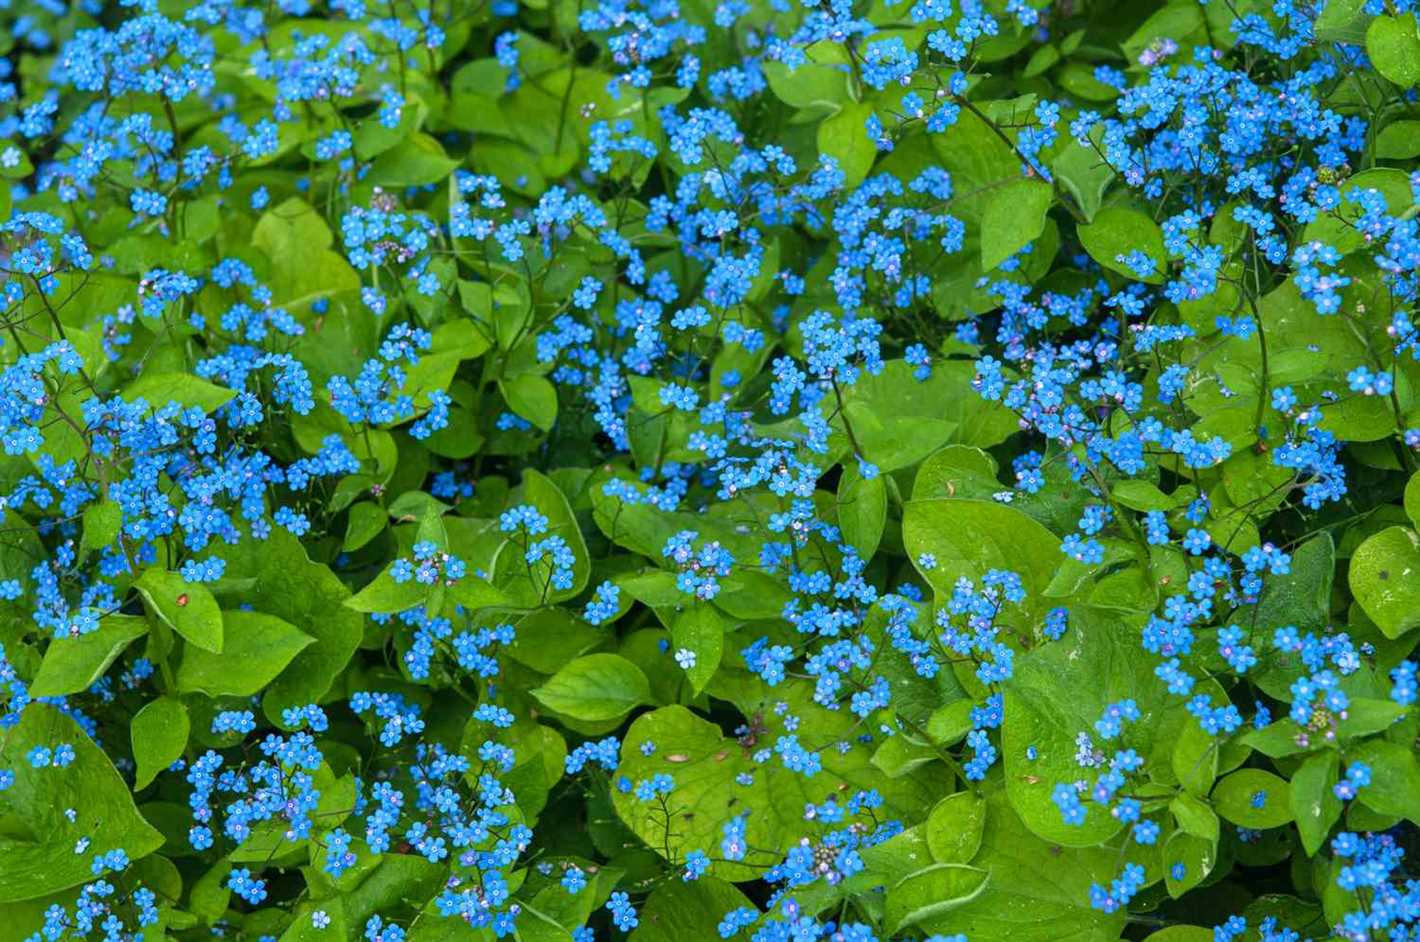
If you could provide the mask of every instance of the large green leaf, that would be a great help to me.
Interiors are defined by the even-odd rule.
[[[277,527],[264,542],[246,540],[234,547],[222,547],[222,554],[228,561],[227,576],[235,581],[229,602],[252,604],[256,609],[281,618],[313,639],[267,687],[263,695],[264,712],[274,721],[279,721],[281,710],[322,700],[350,661],[363,635],[363,618],[343,606],[350,591],[326,565],[311,560],[297,537]]]
[[[613,802],[620,819],[655,851],[681,859],[691,850],[700,849],[717,859],[724,823],[742,812],[750,812],[745,822],[747,844],[771,853],[750,852],[743,863],[715,859],[711,871],[719,877],[736,881],[757,879],[766,865],[774,863],[791,842],[805,832],[804,806],[846,790],[875,787],[887,802],[879,816],[923,815],[933,787],[940,786],[940,777],[929,777],[925,770],[892,780],[870,765],[866,751],[858,747],[844,755],[831,748],[822,751],[823,770],[810,778],[785,769],[776,759],[762,765],[752,759],[756,749],[773,744],[762,739],[757,745],[726,737],[719,727],[680,706],[668,706],[639,716],[624,736],[619,773],[635,783],[660,772],[673,776],[675,786],[667,800],[671,812],[670,833],[657,804],[640,802],[631,794],[613,791]],[[807,727],[815,728],[825,710],[804,706]],[[660,746],[651,756],[643,755],[639,744],[649,741]]]
[[[183,692],[199,692],[214,696],[250,696],[258,694],[281,673],[299,652],[313,643],[314,639],[286,621],[268,614],[239,610],[229,610],[224,614],[228,637],[220,655],[191,646],[186,647],[176,674],[177,689]]]
[[[1348,580],[1352,594],[1365,612],[1388,638],[1396,638],[1420,624],[1420,537],[1414,530],[1403,527],[1390,527],[1366,539],[1356,550],[1349,565]]]
[[[650,687],[644,673],[632,662],[618,655],[607,653],[598,653],[578,658],[568,663],[543,685],[531,692],[547,708],[578,720],[599,721],[618,719],[637,706],[650,702]]]
[[[963,576],[978,581],[991,569],[1011,570],[1020,574],[1028,591],[1039,597],[1066,559],[1059,550],[1059,541],[1050,531],[1025,514],[1005,504],[982,500],[940,498],[908,501],[903,510],[903,543],[924,577],[942,597],[949,597],[955,582]],[[924,553],[935,559],[935,564],[926,569],[922,562]]]
[[[37,697],[63,696],[84,691],[97,681],[131,642],[147,634],[149,626],[141,616],[110,615],[102,618],[97,630],[72,638],[55,638],[50,643],[30,688],[30,693]]]
[[[7,827],[0,839],[0,903],[29,899],[59,892],[92,879],[91,859],[94,854],[122,848],[135,861],[158,849],[164,837],[139,815],[128,788],[106,755],[71,718],[49,704],[32,703],[25,708],[17,725],[0,734],[0,767],[13,771],[14,785],[0,793],[0,811],[4,812]],[[37,745],[52,748],[61,744],[72,745],[76,756],[69,766],[34,768],[26,754]],[[75,853],[75,846],[85,840],[92,853]],[[65,812],[72,809],[76,817],[71,821]]]
[[[177,573],[158,569],[148,569],[134,584],[154,612],[191,644],[215,653],[221,653],[224,639],[222,614],[216,599],[207,587],[199,583],[190,583]]]
[[[1002,741],[1006,793],[1025,826],[1047,840],[1069,846],[1094,846],[1108,840],[1124,827],[1104,809],[1088,802],[1089,812],[1083,825],[1066,825],[1050,795],[1057,784],[1093,779],[1082,771],[1076,760],[1078,733],[1088,733],[1096,747],[1110,753],[1116,748],[1132,748],[1149,760],[1155,748],[1154,740],[1169,704],[1166,687],[1154,674],[1151,660],[1139,656],[1138,630],[1113,613],[1075,605],[1065,637],[1018,656],[1013,678],[1006,684]],[[1142,715],[1139,721],[1127,724],[1120,739],[1112,742],[1100,740],[1093,729],[1108,704],[1132,698]],[[1156,761],[1166,764],[1171,760],[1166,749]]]

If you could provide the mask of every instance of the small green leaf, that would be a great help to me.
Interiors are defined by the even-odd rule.
[[[866,121],[873,112],[872,106],[865,103],[847,103],[835,114],[822,120],[817,131],[817,144],[821,155],[834,158],[845,177],[844,186],[849,189],[855,187],[866,178],[876,158],[876,147],[866,131]]]
[[[1304,849],[1308,855],[1315,855],[1324,844],[1331,827],[1340,817],[1343,803],[1332,793],[1339,776],[1339,757],[1334,751],[1327,751],[1308,757],[1292,776],[1290,787],[1290,805]]]
[[[709,604],[697,603],[676,614],[670,625],[673,647],[678,654],[682,649],[691,652],[695,659],[694,663],[685,673],[694,695],[699,695],[714,676],[721,662],[726,626],[723,616]]]
[[[1246,827],[1261,829],[1278,827],[1293,820],[1287,781],[1263,770],[1247,768],[1232,772],[1219,781],[1212,796],[1218,814],[1230,822]]]
[[[872,558],[882,538],[887,515],[887,493],[885,481],[881,474],[865,479],[854,464],[850,464],[844,468],[840,478],[837,497],[839,524],[844,540],[856,549],[864,560]]]
[[[391,574],[394,563],[390,563],[368,584],[357,593],[343,602],[345,606],[358,612],[373,613],[399,613],[424,604],[430,593],[431,587],[410,578],[398,583]]]
[[[154,412],[173,402],[185,407],[196,407],[209,414],[235,397],[236,392],[191,375],[182,373],[153,373],[144,375],[125,386],[121,397],[130,403],[143,399]]]
[[[388,523],[388,517],[386,511],[378,505],[369,501],[361,501],[350,506],[346,530],[341,549],[346,552],[352,552],[366,545],[385,529]]]
[[[83,529],[81,547],[81,552],[101,550],[112,545],[118,538],[122,522],[122,508],[116,501],[103,501],[89,506],[83,513]]]
[[[533,695],[547,708],[575,719],[587,721],[602,721],[619,719],[636,707],[650,702],[650,685],[644,673],[632,662],[616,654],[600,653],[577,658],[566,665],[545,684],[532,690]]]
[[[177,573],[158,569],[149,569],[135,582],[135,586],[155,613],[190,643],[213,653],[221,653],[224,645],[224,625],[222,612],[215,598],[204,584],[190,583]]]
[[[190,726],[187,710],[179,700],[173,697],[161,697],[150,702],[133,717],[130,729],[132,750],[137,766],[134,789],[142,789],[152,782],[155,777],[182,756],[187,743]]]

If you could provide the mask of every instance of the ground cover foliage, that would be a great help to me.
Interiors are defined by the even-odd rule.
[[[326,0],[12,0],[0,16],[0,939],[668,942],[672,940],[1020,942],[1372,942],[1420,939],[1416,643],[1420,626],[1420,348],[1414,323],[1420,267],[1420,36],[1412,0],[1120,0]]]

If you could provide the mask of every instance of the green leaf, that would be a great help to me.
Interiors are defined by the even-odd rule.
[[[1125,912],[1106,914],[1089,907],[1089,886],[1095,882],[1107,884],[1118,875],[1120,849],[1110,847],[1071,849],[1045,842],[1026,829],[1007,803],[999,776],[993,776],[982,784],[988,806],[981,848],[970,864],[991,874],[983,890],[972,900],[922,924],[924,933],[947,935],[962,933],[972,942],[1116,942],[1124,928]]]
[[[525,469],[523,477],[521,502],[533,505],[542,514],[548,518],[548,530],[535,539],[542,540],[557,535],[566,542],[574,557],[572,585],[566,589],[557,589],[551,585],[551,569],[547,560],[529,567],[525,558],[525,546],[521,538],[504,542],[497,553],[493,566],[493,584],[515,601],[528,607],[564,600],[575,596],[585,588],[590,574],[590,562],[585,542],[568,500],[556,483],[546,476],[532,469]]]
[[[147,569],[134,584],[153,612],[191,644],[214,653],[221,653],[224,645],[224,625],[222,613],[214,596],[204,584],[190,583],[178,573],[159,569]]]
[[[37,697],[63,696],[84,691],[97,681],[130,643],[147,634],[149,627],[145,619],[136,616],[111,615],[101,618],[98,630],[74,637],[63,637],[52,639],[30,687],[30,695]]]
[[[1092,807],[1082,825],[1066,825],[1050,796],[1055,783],[1080,779],[1076,739],[1079,731],[1091,729],[1108,704],[1133,698],[1142,718],[1129,726],[1130,745],[1149,761],[1169,703],[1165,687],[1155,676],[1148,659],[1138,657],[1138,627],[1122,622],[1116,613],[1085,606],[1073,606],[1066,635],[1017,657],[1014,676],[1005,687],[1002,744],[1006,791],[1022,822],[1043,839],[1068,846],[1090,846],[1106,842],[1123,828],[1123,824],[1105,812]],[[1166,765],[1173,744],[1170,740],[1160,758]]]
[[[1218,740],[1208,734],[1198,722],[1184,722],[1176,738],[1171,753],[1172,770],[1179,783],[1191,794],[1197,797],[1207,796],[1213,785],[1217,774],[1219,752]]]
[[[1415,530],[1402,527],[1391,527],[1369,537],[1356,550],[1349,564],[1348,579],[1351,592],[1363,610],[1388,638],[1396,638],[1420,624],[1420,539]]]
[[[673,827],[667,837],[664,816],[652,805],[613,788],[612,801],[618,817],[656,852],[681,861],[690,850],[718,848],[724,824],[736,815],[752,809],[745,822],[747,846],[770,851],[751,850],[743,863],[716,859],[711,866],[714,876],[737,881],[755,879],[806,831],[801,812],[807,802],[821,802],[824,796],[874,788],[885,798],[878,815],[916,821],[924,815],[931,797],[940,787],[940,778],[922,771],[891,779],[871,765],[861,748],[843,755],[833,748],[822,749],[823,770],[808,778],[784,768],[780,762],[759,763],[753,760],[754,748],[725,736],[719,726],[680,706],[669,706],[639,715],[624,735],[619,772],[635,783],[660,772],[673,776],[675,786],[669,798]],[[784,699],[821,742],[851,737],[854,723],[810,703],[811,687],[790,681],[769,692],[774,697],[759,705],[739,704],[746,715],[770,711],[774,700]],[[650,757],[642,754],[639,743],[653,741],[660,747]]]
[[[449,157],[436,139],[426,133],[415,133],[380,155],[374,162],[366,179],[370,184],[393,188],[425,185],[442,181],[460,164],[459,160]]]
[[[988,871],[962,864],[938,863],[905,877],[888,889],[884,912],[884,928],[891,933],[897,933],[914,926],[940,918],[978,898],[985,890],[992,876]]]
[[[1413,823],[1420,824],[1420,762],[1410,746],[1379,739],[1373,739],[1359,744],[1347,752],[1347,762],[1361,762],[1371,767],[1372,784],[1359,790],[1358,799],[1363,805],[1380,814],[1406,818]]]
[[[385,529],[388,523],[387,512],[377,504],[369,501],[361,501],[350,506],[346,531],[342,545],[343,552],[352,552],[366,545]]]
[[[1055,176],[1074,199],[1087,221],[1092,221],[1099,210],[1105,193],[1116,175],[1113,169],[1095,148],[1084,145],[1072,137],[1052,162],[1051,168]],[[1090,138],[1098,144],[1102,142],[1104,128],[1099,128],[1091,132]]]
[[[250,696],[258,693],[281,673],[298,653],[316,640],[280,618],[259,612],[229,610],[224,613],[227,637],[222,653],[218,655],[194,646],[186,647],[176,674],[176,684],[179,691],[204,693],[214,696]]]
[[[854,547],[865,560],[872,558],[882,538],[886,522],[887,506],[887,490],[883,476],[879,474],[872,478],[864,478],[854,463],[844,467],[840,478],[837,496],[838,521],[845,542]]]
[[[1231,773],[1219,781],[1212,796],[1218,814],[1225,819],[1241,826],[1258,829],[1278,827],[1293,820],[1287,781],[1271,773],[1258,769],[1244,768]]]
[[[1166,840],[1163,851],[1165,874],[1165,886],[1171,897],[1178,898],[1204,881],[1217,865],[1218,857],[1217,842],[1179,829]]]
[[[600,721],[620,719],[637,706],[650,702],[650,686],[645,674],[633,663],[616,654],[599,653],[578,658],[568,663],[545,684],[532,690],[533,695],[548,709],[579,720]]]
[[[1339,776],[1339,758],[1335,752],[1327,751],[1308,757],[1292,776],[1290,784],[1290,806],[1304,849],[1308,855],[1316,855],[1324,844],[1332,826],[1340,816],[1343,803],[1332,793]]]
[[[1329,42],[1341,42],[1355,44],[1364,44],[1366,36],[1366,28],[1371,17],[1365,12],[1366,0],[1328,0],[1316,21],[1314,28],[1317,38]]]
[[[299,197],[292,197],[263,213],[252,232],[251,243],[270,260],[273,300],[293,309],[308,308],[312,302],[346,292],[357,292],[361,285],[359,276],[344,258],[332,249],[334,236],[321,214]],[[350,316],[360,316],[363,311]]]
[[[1420,472],[1415,472],[1408,481],[1404,493],[1403,502],[1406,513],[1415,527],[1420,528]],[[1420,134],[1420,122],[1417,122],[1417,134]]]
[[[1019,572],[1031,596],[1039,596],[1065,560],[1059,550],[1059,540],[1035,520],[1007,505],[983,500],[933,499],[907,501],[903,513],[903,541],[911,559],[940,597],[949,597],[957,580],[964,577],[979,581],[989,569],[1005,569]],[[929,554],[937,560],[931,568],[922,568],[922,554]]]
[[[1020,250],[1036,240],[1044,230],[1047,213],[1052,203],[1053,191],[1050,185],[1038,179],[1022,178],[994,191],[987,200],[981,223],[980,249],[982,269],[989,272]]]
[[[346,607],[356,612],[371,613],[400,613],[424,604],[430,595],[431,587],[412,578],[397,583],[391,573],[394,566],[392,561],[374,579],[357,593],[342,602]]]
[[[118,538],[122,522],[122,508],[116,501],[102,501],[89,506],[83,513],[83,530],[81,546],[81,552],[99,550],[110,547]]]
[[[136,764],[135,789],[142,789],[152,782],[159,773],[172,765],[183,753],[186,747],[190,728],[188,712],[179,699],[172,697],[161,697],[148,703],[133,717],[130,728],[131,745]]]
[[[1091,257],[1105,268],[1120,273],[1131,279],[1160,285],[1165,279],[1166,258],[1162,230],[1153,220],[1140,211],[1120,206],[1110,206],[1100,210],[1092,222],[1078,227],[1077,232],[1082,244]],[[1142,276],[1121,260],[1135,250],[1141,252],[1153,260],[1154,266],[1152,273]]]
[[[326,565],[310,560],[299,539],[282,528],[276,528],[265,541],[245,540],[233,547],[223,546],[219,552],[228,562],[226,575],[232,579],[255,580],[252,589],[235,592],[230,602],[249,604],[262,611],[281,618],[314,639],[270,685],[263,695],[263,710],[272,722],[279,724],[282,709],[318,702],[324,697],[352,657],[363,636],[363,620],[360,615],[342,606],[350,591]]]
[[[1380,159],[1406,160],[1420,155],[1420,121],[1405,119],[1389,122],[1377,136],[1375,144],[1375,156]]]
[[[783,102],[795,108],[836,107],[849,99],[849,74],[844,68],[810,63],[791,68],[781,62],[766,60],[761,68],[773,94]]]
[[[556,388],[546,377],[533,373],[522,373],[499,382],[499,388],[505,400],[512,411],[544,431],[550,430],[554,425],[558,412],[558,400]]]
[[[1329,533],[1322,533],[1300,545],[1293,553],[1290,571],[1284,575],[1271,575],[1266,579],[1252,623],[1269,629],[1291,624],[1302,631],[1319,631],[1328,624],[1336,559],[1334,543]]]
[[[630,942],[684,942],[688,940],[719,938],[717,928],[727,912],[744,907],[753,908],[753,903],[730,883],[706,875],[692,883],[676,879],[665,881],[651,894],[640,911],[640,925],[631,933]]]
[[[817,129],[817,144],[820,155],[834,158],[844,175],[844,187],[851,190],[864,180],[873,165],[876,155],[876,144],[869,138],[866,128],[866,121],[873,112],[872,106],[865,103],[847,103],[835,114],[823,120]]]
[[[1214,942],[1215,937],[1213,930],[1194,926],[1174,925],[1159,930],[1147,936],[1144,942]]]
[[[685,672],[693,693],[698,696],[716,673],[721,661],[725,633],[728,626],[723,617],[709,604],[697,603],[676,614],[670,625],[673,648],[677,651],[688,650],[695,655],[695,664]]]
[[[33,702],[25,707],[17,724],[0,735],[0,767],[13,771],[14,783],[0,795],[0,806],[10,813],[10,826],[0,838],[0,902],[6,903],[49,895],[92,880],[91,854],[74,854],[74,847],[83,839],[93,850],[123,848],[132,860],[141,859],[163,844],[163,836],[139,815],[127,786],[106,755],[71,718],[49,704]],[[75,760],[66,768],[34,768],[25,755],[36,746],[51,748],[62,743],[74,747]],[[76,814],[72,822],[65,813],[69,808]]]
[[[973,792],[965,791],[949,795],[932,808],[926,823],[926,840],[933,859],[940,863],[966,863],[974,858],[982,843],[986,821],[987,802]]]
[[[145,401],[153,412],[173,402],[187,408],[197,407],[206,413],[212,412],[236,397],[236,391],[216,385],[192,375],[183,373],[147,373],[129,384],[122,391],[122,398],[128,402]]]
[[[1420,35],[1415,14],[1406,13],[1398,16],[1381,15],[1372,20],[1366,32],[1365,40],[1366,52],[1378,72],[1404,90],[1420,82]]]

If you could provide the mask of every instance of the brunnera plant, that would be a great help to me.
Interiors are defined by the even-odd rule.
[[[1420,36],[1413,0],[401,0],[15,0],[0,11],[0,939],[21,941],[680,942],[1056,942],[1399,942],[1420,937],[1417,642],[1420,638],[1420,162]]]

